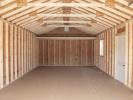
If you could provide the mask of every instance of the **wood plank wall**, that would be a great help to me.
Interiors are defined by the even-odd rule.
[[[96,40],[94,42],[95,51],[94,49],[95,54],[94,52],[95,56],[94,54],[95,61],[94,61],[96,66],[103,71],[113,77],[114,77],[115,73],[115,34],[117,33],[117,29],[115,28],[111,28],[113,29],[110,29],[98,35]],[[104,56],[100,56],[100,40],[104,40]]]
[[[33,33],[27,30],[8,23],[0,20],[0,88],[2,88],[6,86],[15,80],[22,76],[26,73],[30,71],[39,65],[39,49],[38,51],[39,45],[39,41]]]
[[[125,78],[125,84],[129,87],[133,89],[133,20],[132,20],[128,22],[127,22],[125,26],[126,26],[126,33],[125,31],[126,35],[125,33],[126,39],[126,47],[125,48],[126,52],[125,55],[126,53],[126,57],[125,60],[126,58],[125,65],[125,76],[126,80]]]
[[[94,64],[100,69],[109,75],[115,78],[115,66],[116,68],[115,63],[115,38],[118,34],[117,30],[118,30],[116,26],[115,28],[114,28],[107,30],[104,32],[98,35],[96,40],[94,42],[94,60],[95,58]],[[126,37],[125,41],[126,45],[125,50],[126,48],[125,55],[126,56],[125,59],[125,85],[132,89],[133,89],[133,22],[132,20],[125,23],[126,30],[125,31],[125,37]],[[104,56],[101,57],[99,54],[99,48],[100,50],[99,45],[100,43],[99,42],[101,39],[105,41],[104,44]]]
[[[3,72],[4,74],[3,69],[4,69],[3,66],[4,65],[3,60],[3,51],[4,53],[3,49],[4,45],[3,47],[3,23],[4,22],[0,21],[0,88],[4,87],[3,86],[3,75],[4,77]]]
[[[40,65],[45,66],[58,66],[56,65],[65,66],[94,66],[94,40],[41,40],[43,39],[39,40],[40,48],[39,47],[40,52],[39,56],[40,60],[39,59]]]

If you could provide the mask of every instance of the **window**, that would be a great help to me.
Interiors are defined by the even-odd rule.
[[[104,56],[104,40],[100,40],[100,56]]]

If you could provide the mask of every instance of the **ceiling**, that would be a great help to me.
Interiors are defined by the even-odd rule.
[[[29,30],[37,34],[44,34],[49,32],[58,28],[71,27],[75,28],[89,34],[97,34],[109,28],[113,27],[122,23],[125,22],[133,17],[133,0],[116,0],[115,7],[110,7],[106,5],[105,4],[106,0],[27,0],[28,3],[20,7],[18,7],[18,5],[17,1],[26,1],[24,0],[0,0],[0,14],[1,18],[7,20],[7,21],[20,26]]]

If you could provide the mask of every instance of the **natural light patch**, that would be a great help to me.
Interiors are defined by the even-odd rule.
[[[104,56],[104,40],[100,40],[100,56]]]

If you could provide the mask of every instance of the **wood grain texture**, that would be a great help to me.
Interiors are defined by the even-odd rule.
[[[1,36],[0,43],[0,66],[0,89],[6,86],[11,83],[17,79],[21,77],[25,74],[30,71],[34,68],[38,66],[39,62],[38,63],[39,59],[39,41],[37,40],[35,35],[31,32],[30,32],[23,28],[16,26],[12,24],[7,23],[0,20],[0,38]],[[32,39],[32,43],[31,41]],[[32,49],[31,47],[32,45]]]
[[[126,33],[125,31],[126,35],[125,33],[126,39],[126,47],[125,48],[126,52],[126,56],[125,59],[126,57],[125,66],[125,74],[126,78],[125,76],[126,80],[125,78],[125,84],[129,87],[133,89],[133,21],[128,21],[130,22],[126,23]]]
[[[106,31],[105,32],[98,35],[97,38],[94,43],[96,44],[94,44],[95,46],[95,51],[94,49],[95,54],[94,52],[95,56],[94,54],[95,61],[94,61],[96,66],[103,71],[113,77],[114,77],[115,67],[115,63],[114,65],[115,60],[114,56],[115,52],[115,45],[114,47],[115,39],[115,35],[117,31],[113,31],[117,29],[115,28],[111,28],[113,29],[110,29]],[[100,40],[104,40],[104,56],[100,56],[99,52],[100,48]]]
[[[50,65],[54,65],[54,40],[48,40],[48,64]]]
[[[0,19],[0,89],[1,87],[2,89],[4,80],[3,75],[3,70],[4,68],[3,64],[4,66],[3,59],[3,51],[4,53],[3,48],[3,34],[4,36],[3,29],[3,25],[4,25],[2,21]]]
[[[89,34],[81,31],[75,28],[70,28],[70,31],[68,32],[64,32],[64,28],[57,28],[47,33],[41,34],[39,35],[38,33],[38,37],[93,37],[97,35],[95,35]]]
[[[39,59],[40,57],[39,63],[40,61],[40,65],[51,66],[58,66],[56,65],[65,66],[82,66],[80,65],[87,66],[93,66],[94,64],[94,41],[92,40],[41,40],[43,39],[39,40],[40,49],[39,52],[40,56]]]
[[[54,52],[54,64],[57,65],[59,64],[59,58],[60,60],[59,53],[59,41],[58,40],[54,40],[55,44],[54,42],[54,49],[55,47]]]
[[[123,30],[123,27],[122,29],[123,31],[119,31],[119,27],[118,29],[117,27],[109,29],[102,33],[98,35],[96,40],[94,42],[94,50],[95,54],[94,56],[95,60],[94,61],[96,66],[103,71],[109,75],[115,78],[115,67],[116,69],[115,62],[115,54],[116,54],[115,50],[115,46],[116,36],[121,35],[119,34],[124,34],[125,36],[125,45],[126,43],[125,50],[126,50],[125,53],[125,80],[124,84],[130,88],[132,88],[133,90],[133,35],[132,37],[133,33],[133,21],[130,21],[124,24],[126,25],[124,26],[125,30]],[[101,39],[104,40],[104,56],[99,56],[99,43]],[[120,33],[121,32],[123,33]]]

